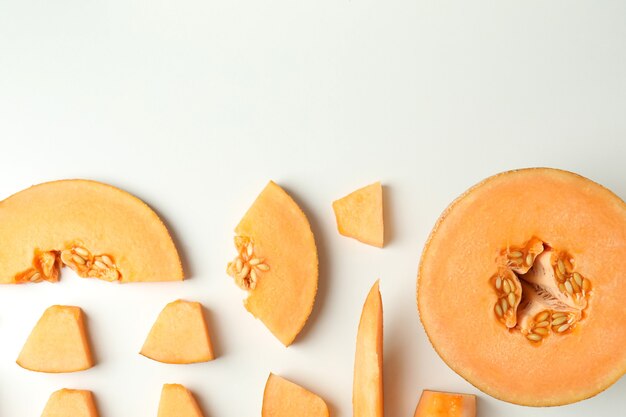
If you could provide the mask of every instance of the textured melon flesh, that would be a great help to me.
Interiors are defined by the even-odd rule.
[[[244,303],[247,310],[263,322],[268,329],[286,346],[290,345],[303,327],[313,308],[318,282],[318,258],[314,237],[306,216],[290,196],[274,182],[270,182],[253,203],[235,230],[236,235],[235,242],[240,255],[228,265],[228,272],[241,287],[249,291],[248,296]],[[237,263],[244,270],[238,270]]]
[[[565,171],[546,169],[528,169],[505,173],[489,178],[460,197],[446,210],[435,227],[423,252],[418,281],[418,303],[421,320],[433,346],[446,363],[458,373],[483,391],[502,400],[525,405],[542,406],[570,403],[595,395],[615,382],[626,371],[626,327],[614,324],[626,322],[626,310],[622,304],[626,293],[626,282],[623,278],[623,261],[626,250],[626,205],[610,191],[587,179]],[[594,283],[584,319],[573,329],[565,334],[547,338],[539,345],[528,342],[522,332],[505,330],[494,314],[494,290],[491,278],[496,271],[495,261],[504,247],[521,247],[534,235],[551,247],[568,252],[575,261],[576,270]]]
[[[476,417],[476,399],[474,395],[439,392],[434,391],[424,390],[421,396],[415,412],[414,417]]]
[[[326,403],[317,395],[277,375],[270,374],[265,387],[262,410],[262,417],[329,417],[329,412]]]
[[[82,312],[79,307],[69,306],[52,306],[46,310],[31,332],[20,353],[17,362],[21,367],[34,371],[53,373],[73,372],[87,369],[93,366],[93,362],[84,323]]]
[[[171,237],[159,217],[144,203],[135,197],[117,188],[93,181],[81,180],[64,180],[37,185],[13,195],[0,203],[0,239],[3,249],[0,253],[0,283],[37,282],[44,280],[53,282],[57,280],[59,266],[68,265],[81,276],[101,278],[110,281],[130,282],[139,281],[162,281],[183,280],[183,274],[179,257]]]
[[[364,304],[358,329],[355,358],[353,388],[353,417],[383,417],[383,317],[382,302],[378,280],[371,289]]]
[[[204,417],[193,395],[183,386],[179,384],[166,384],[163,386],[159,404],[158,413],[158,417]]]
[[[86,390],[62,389],[53,393],[50,397],[40,417],[97,417],[98,415],[93,398],[92,393]]]
[[[364,243],[378,247],[383,247],[384,243],[383,200],[382,187],[380,181],[360,189],[332,203],[335,214],[339,233],[345,236],[351,237]]]
[[[169,304],[162,310],[154,324],[141,350],[141,354],[145,356],[160,362],[176,364],[184,364],[209,361],[214,359],[214,355],[207,325],[204,316],[201,303],[178,300]]]

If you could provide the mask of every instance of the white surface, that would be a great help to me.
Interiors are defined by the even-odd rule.
[[[376,277],[380,277],[385,311],[385,372],[387,417],[411,416],[422,388],[478,392],[444,365],[427,342],[415,307],[415,277],[422,246],[436,218],[452,199],[480,179],[506,169],[542,165],[564,168],[584,174],[626,197],[626,1],[373,1],[369,0],[273,1],[2,1],[0,8],[0,198],[45,180],[80,177],[110,182],[143,198],[167,220],[183,253],[190,279],[183,283],[122,286],[81,280],[66,271],[61,283],[0,287],[0,417],[38,416],[51,391],[65,386],[94,390],[102,417],[155,417],[162,382],[182,382],[196,393],[209,416],[259,416],[265,378],[273,370],[320,394],[331,405],[333,417],[351,417],[352,365],[357,324],[365,295]],[[288,189],[307,212],[316,232],[321,264],[320,290],[313,314],[296,344],[286,350],[241,306],[242,294],[225,274],[225,264],[233,256],[232,229],[270,177]],[[55,303],[77,304],[86,310],[98,366],[79,374],[47,375],[25,371],[13,363],[25,339],[44,308]],[[219,358],[212,363],[186,366],[162,365],[137,354],[156,315],[167,302],[180,297],[202,301],[211,312],[212,333]],[[385,250],[371,248],[337,235],[330,201],[379,178],[386,186],[391,239]],[[479,416],[614,416],[626,408],[626,378],[592,400],[560,408],[534,409],[507,404],[480,393]]]

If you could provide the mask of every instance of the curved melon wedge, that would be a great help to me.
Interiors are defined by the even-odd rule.
[[[475,395],[440,392],[424,390],[421,396],[415,412],[414,417],[476,417],[476,399]]]
[[[98,414],[91,391],[85,390],[63,389],[52,393],[40,417],[98,417]]]
[[[162,390],[158,411],[158,417],[203,417],[203,414],[191,392],[182,385],[178,384],[164,384]]]
[[[140,353],[147,357],[160,362],[174,364],[185,364],[210,361],[214,359],[212,346],[201,303],[178,300],[166,305],[159,315],[148,335]]]
[[[3,249],[0,253],[0,283],[20,283],[24,282],[57,281],[60,266],[66,265],[75,270],[79,276],[122,282],[183,280],[183,274],[179,256],[167,229],[157,215],[143,202],[125,191],[98,182],[85,180],[62,180],[37,185],[13,195],[0,203],[0,239]]]
[[[80,371],[90,368],[94,365],[85,329],[82,311],[79,307],[55,305],[47,309],[35,326],[24,345],[16,362],[23,368],[34,371],[50,373],[59,373]]]
[[[290,345],[304,326],[312,310],[317,290],[318,278],[318,257],[314,237],[306,216],[291,197],[274,182],[270,182],[256,199],[236,228],[235,245],[239,255],[228,265],[227,273],[232,276],[240,287],[248,291],[248,296],[244,303],[247,310],[263,322],[268,329],[286,346]]]
[[[274,374],[270,374],[265,387],[262,409],[262,417],[329,417],[329,412],[328,407],[322,398],[298,385]]]
[[[335,213],[339,233],[345,236],[353,238],[366,244],[382,248],[384,244],[383,198],[383,193],[380,181],[357,190],[346,196],[333,202],[332,206]]]
[[[353,393],[353,417],[382,417],[384,413],[383,404],[383,318],[382,301],[379,289],[379,281],[375,282],[368,295],[363,308],[358,329],[354,370]]]

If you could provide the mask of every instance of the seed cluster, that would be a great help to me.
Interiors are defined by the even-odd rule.
[[[552,285],[545,283],[523,287],[520,281],[530,270],[538,256],[546,250],[554,251],[549,248],[545,250],[544,243],[534,237],[523,248],[508,248],[502,252],[499,264],[499,272],[492,278],[491,282],[495,289],[497,297],[494,307],[495,316],[510,329],[514,328],[518,330],[531,342],[540,342],[551,334],[563,334],[571,330],[582,317],[582,311],[587,307],[587,300],[592,288],[590,281],[574,270],[574,261],[566,252],[556,252],[551,261],[551,265],[554,272]],[[537,311],[536,307],[532,307],[529,313],[522,313],[522,317],[518,317],[518,305],[523,304],[522,312],[527,311],[531,301],[527,298],[522,299],[522,288],[543,289],[539,294],[547,304],[534,317],[529,319],[523,314],[533,314]],[[549,273],[546,277],[552,277]]]
[[[540,342],[550,334],[550,330],[554,333],[563,333],[571,329],[577,320],[576,315],[572,313],[550,311],[546,310],[536,315],[530,329],[526,335],[527,339],[533,342]]]
[[[264,262],[265,260],[256,256],[254,249],[254,244],[251,239],[239,236],[235,237],[235,245],[238,251],[238,254],[233,261],[228,263],[227,268],[227,274],[234,278],[237,285],[244,290],[255,289],[260,273],[269,271],[269,266]]]

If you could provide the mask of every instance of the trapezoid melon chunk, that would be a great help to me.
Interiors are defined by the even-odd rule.
[[[160,362],[175,364],[185,364],[210,361],[214,359],[212,346],[201,303],[178,300],[166,305],[159,315],[149,333],[140,353],[147,357]]]
[[[21,367],[34,371],[52,373],[59,373],[80,371],[90,368],[94,365],[84,323],[82,311],[79,307],[54,305],[48,308],[36,324],[20,352],[17,362]]]
[[[182,385],[178,384],[164,384],[162,390],[158,411],[158,417],[203,417],[203,414],[192,393]]]
[[[0,283],[21,283],[26,282],[57,281],[60,266],[70,266],[80,277],[94,277],[109,281],[129,282],[152,281],[174,281],[183,279],[183,273],[178,253],[166,228],[155,212],[139,199],[126,192],[112,186],[90,180],[62,180],[36,185],[11,196],[0,203],[0,239],[3,249],[0,253]]]
[[[298,385],[279,376],[270,374],[265,387],[262,409],[262,417],[329,417],[329,412],[328,407],[322,398]]]
[[[353,238],[367,244],[378,247],[384,247],[383,195],[381,182],[377,182],[360,189],[332,203],[335,214],[339,233],[345,236]]]
[[[619,379],[626,371],[626,311],[626,285],[623,263],[626,252],[626,204],[605,187],[573,173],[547,167],[506,172],[489,178],[470,189],[446,209],[435,226],[422,254],[417,285],[417,298],[421,321],[435,350],[452,369],[484,392],[505,401],[528,406],[553,406],[575,402],[595,395]]]
[[[63,389],[52,393],[40,417],[98,417],[98,414],[91,391],[85,390]]]
[[[244,303],[247,310],[263,322],[268,329],[286,346],[290,345],[304,326],[313,308],[318,282],[318,258],[314,237],[306,216],[291,197],[274,182],[270,182],[256,199],[236,228],[235,245],[239,255],[228,265],[227,273],[232,276],[240,287],[248,291],[248,296]]]
[[[441,392],[424,390],[421,396],[416,409],[414,417],[476,417],[476,397],[473,395]]]
[[[382,301],[379,289],[379,281],[376,281],[370,291],[364,304],[358,328],[354,369],[353,392],[353,417],[380,417],[384,416],[383,397],[383,316]]]

